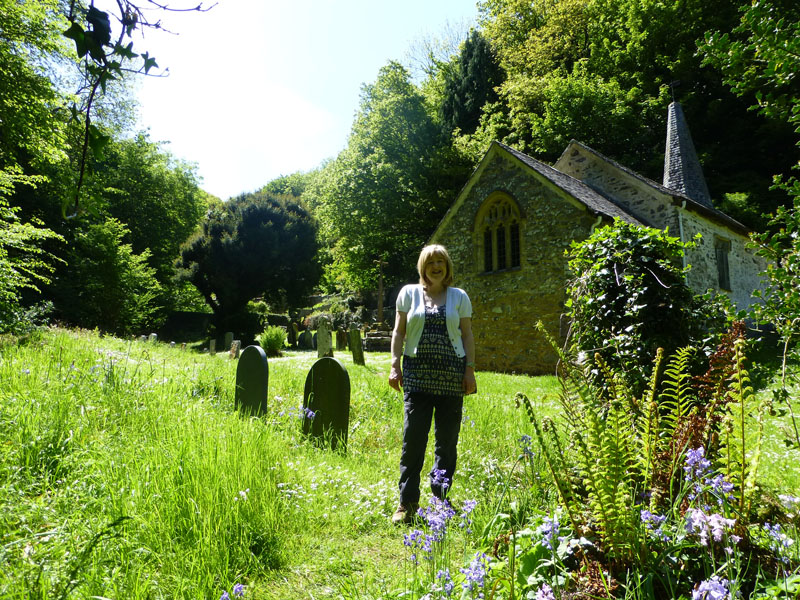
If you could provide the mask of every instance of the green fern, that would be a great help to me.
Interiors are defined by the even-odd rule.
[[[690,347],[685,347],[678,350],[669,362],[664,374],[663,389],[661,393],[660,403],[664,412],[662,420],[662,439],[667,440],[673,437],[677,430],[685,421],[689,415],[691,409],[693,397],[691,390],[691,378],[689,367],[694,348]]]

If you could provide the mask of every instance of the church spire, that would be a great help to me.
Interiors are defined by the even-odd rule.
[[[713,207],[711,201],[709,192],[681,105],[674,100],[668,107],[668,119],[663,181],[664,187],[678,192],[707,207]]]

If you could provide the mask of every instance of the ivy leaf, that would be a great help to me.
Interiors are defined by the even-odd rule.
[[[94,125],[90,125],[89,130],[89,138],[88,140],[89,146],[96,160],[102,160],[103,150],[110,140],[110,136],[105,134]]]
[[[76,45],[76,51],[79,58],[83,58],[89,51],[89,48],[86,42],[85,30],[77,23],[73,22],[69,29],[62,34],[69,39],[72,39]]]
[[[144,60],[144,64],[143,68],[145,73],[148,73],[150,69],[154,67],[158,68],[155,58],[149,56],[149,53],[146,52],[141,55]]]
[[[91,35],[94,40],[100,47],[105,46],[110,44],[111,36],[111,29],[109,17],[106,12],[98,10],[94,6],[90,6],[87,15],[87,20],[92,27]]]

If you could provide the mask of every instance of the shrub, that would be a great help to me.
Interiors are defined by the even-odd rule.
[[[264,350],[268,356],[280,356],[284,347],[286,346],[287,337],[287,333],[285,329],[279,326],[268,326],[263,332],[256,336],[256,341]]]
[[[708,296],[696,297],[685,283],[686,268],[682,267],[682,253],[694,243],[684,243],[660,230],[635,226],[616,220],[613,225],[597,229],[586,241],[573,243],[569,253],[569,266],[574,278],[569,285],[567,307],[572,320],[573,340],[578,350],[584,351],[591,362],[596,354],[617,371],[621,372],[637,394],[643,390],[647,381],[647,370],[660,347],[669,355],[680,347],[691,345],[711,351],[727,323],[726,298]]]

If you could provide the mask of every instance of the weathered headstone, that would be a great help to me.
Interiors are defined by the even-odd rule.
[[[240,354],[241,342],[240,340],[233,340],[231,345],[229,354],[229,358],[234,359],[238,359]]]
[[[300,333],[299,340],[299,347],[302,349],[312,349],[313,345],[313,337],[310,331],[307,329]]]
[[[172,341],[170,343],[170,348],[174,348],[176,346],[176,342]]]
[[[343,330],[336,330],[336,349],[342,351],[347,349],[347,333]]]
[[[224,334],[223,347],[223,351],[228,350],[230,349],[234,338],[234,336],[233,332],[227,332]]]
[[[156,333],[151,333],[150,335],[149,333],[148,340],[149,342],[154,343],[156,342],[158,337]]]
[[[360,330],[353,326],[349,331],[349,343],[352,353],[354,364],[361,365],[365,364],[362,345],[361,342]]]
[[[142,342],[146,342],[147,340],[147,336],[143,335],[142,334],[139,338],[140,341]]]
[[[333,357],[332,339],[328,324],[324,320],[320,322],[317,332],[317,352],[319,358],[326,357]]]
[[[295,348],[297,344],[297,337],[298,331],[296,323],[290,323],[290,325],[287,329],[287,342],[290,348]]]
[[[350,385],[349,375],[344,365],[335,358],[323,357],[316,361],[308,373],[305,384],[303,405],[305,414],[302,426],[303,433],[311,436],[321,443],[329,444],[332,449],[339,449],[346,452],[349,425]]]
[[[269,374],[267,357],[263,349],[257,345],[250,345],[243,350],[239,359],[236,372],[235,409],[256,416],[267,414],[267,401],[268,379]]]
[[[213,356],[216,352],[216,339],[211,339],[209,342],[209,353]]]

